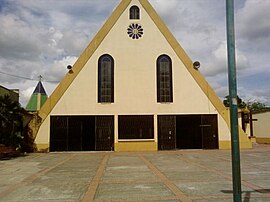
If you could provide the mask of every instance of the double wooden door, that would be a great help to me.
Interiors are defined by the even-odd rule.
[[[186,149],[218,149],[218,128],[217,115],[209,114],[201,114],[197,115],[162,115],[158,116],[158,149],[161,150]]]
[[[50,139],[50,151],[110,151],[114,150],[114,116],[51,116]]]

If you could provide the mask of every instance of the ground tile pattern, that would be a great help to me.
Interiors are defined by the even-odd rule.
[[[227,202],[232,201],[232,192],[231,155],[229,150],[224,151],[220,150],[180,150],[178,151],[140,152],[129,152],[125,153],[109,152],[62,153],[49,153],[45,154],[37,153],[31,154],[10,160],[0,161],[0,202],[18,202],[16,201],[33,202],[43,201],[46,202],[58,202],[67,201],[71,202],[106,201],[155,201],[174,202],[179,201],[212,202]],[[257,202],[270,201],[270,145],[254,145],[254,149],[241,151],[242,191],[242,195],[243,201]]]

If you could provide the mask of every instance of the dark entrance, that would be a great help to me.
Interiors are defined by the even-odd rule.
[[[177,144],[176,144],[178,149],[202,149],[203,141],[202,137],[202,133],[200,125],[201,125],[201,115],[180,115],[182,116],[177,116]]]
[[[158,116],[158,149],[161,150],[172,150],[176,148],[176,116],[165,115],[163,116]]]
[[[202,139],[203,139],[202,144],[202,148],[205,149],[218,149],[218,128],[217,115],[202,115],[201,119],[202,121],[200,127],[201,127]]]
[[[114,116],[51,116],[50,141],[50,151],[109,151],[113,150],[114,132]]]
[[[112,116],[97,116],[96,119],[96,142],[96,151],[113,151],[114,149],[114,117]]]
[[[218,130],[217,115],[212,115],[206,114],[208,115],[188,115],[158,116],[158,146],[159,150],[182,149],[218,149]]]

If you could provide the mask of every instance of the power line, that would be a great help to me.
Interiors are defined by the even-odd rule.
[[[37,80],[35,79],[29,78],[27,77],[19,76],[7,73],[0,71],[0,74],[2,74],[13,77],[27,80]]]
[[[0,71],[0,74],[6,75],[11,77],[27,80],[36,81],[40,81],[40,75],[38,79],[35,79],[27,77],[15,75],[7,73]],[[51,81],[42,79],[42,81],[52,83],[56,83],[60,81]]]

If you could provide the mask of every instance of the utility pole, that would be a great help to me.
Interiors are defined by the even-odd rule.
[[[233,196],[234,202],[242,202],[241,189],[241,180],[240,157],[239,141],[238,120],[238,115],[237,92],[236,70],[235,53],[235,41],[234,18],[234,0],[226,0],[226,9],[227,31],[227,41],[228,63],[228,68],[229,86],[230,114],[231,136],[232,161],[232,166],[233,188]]]

